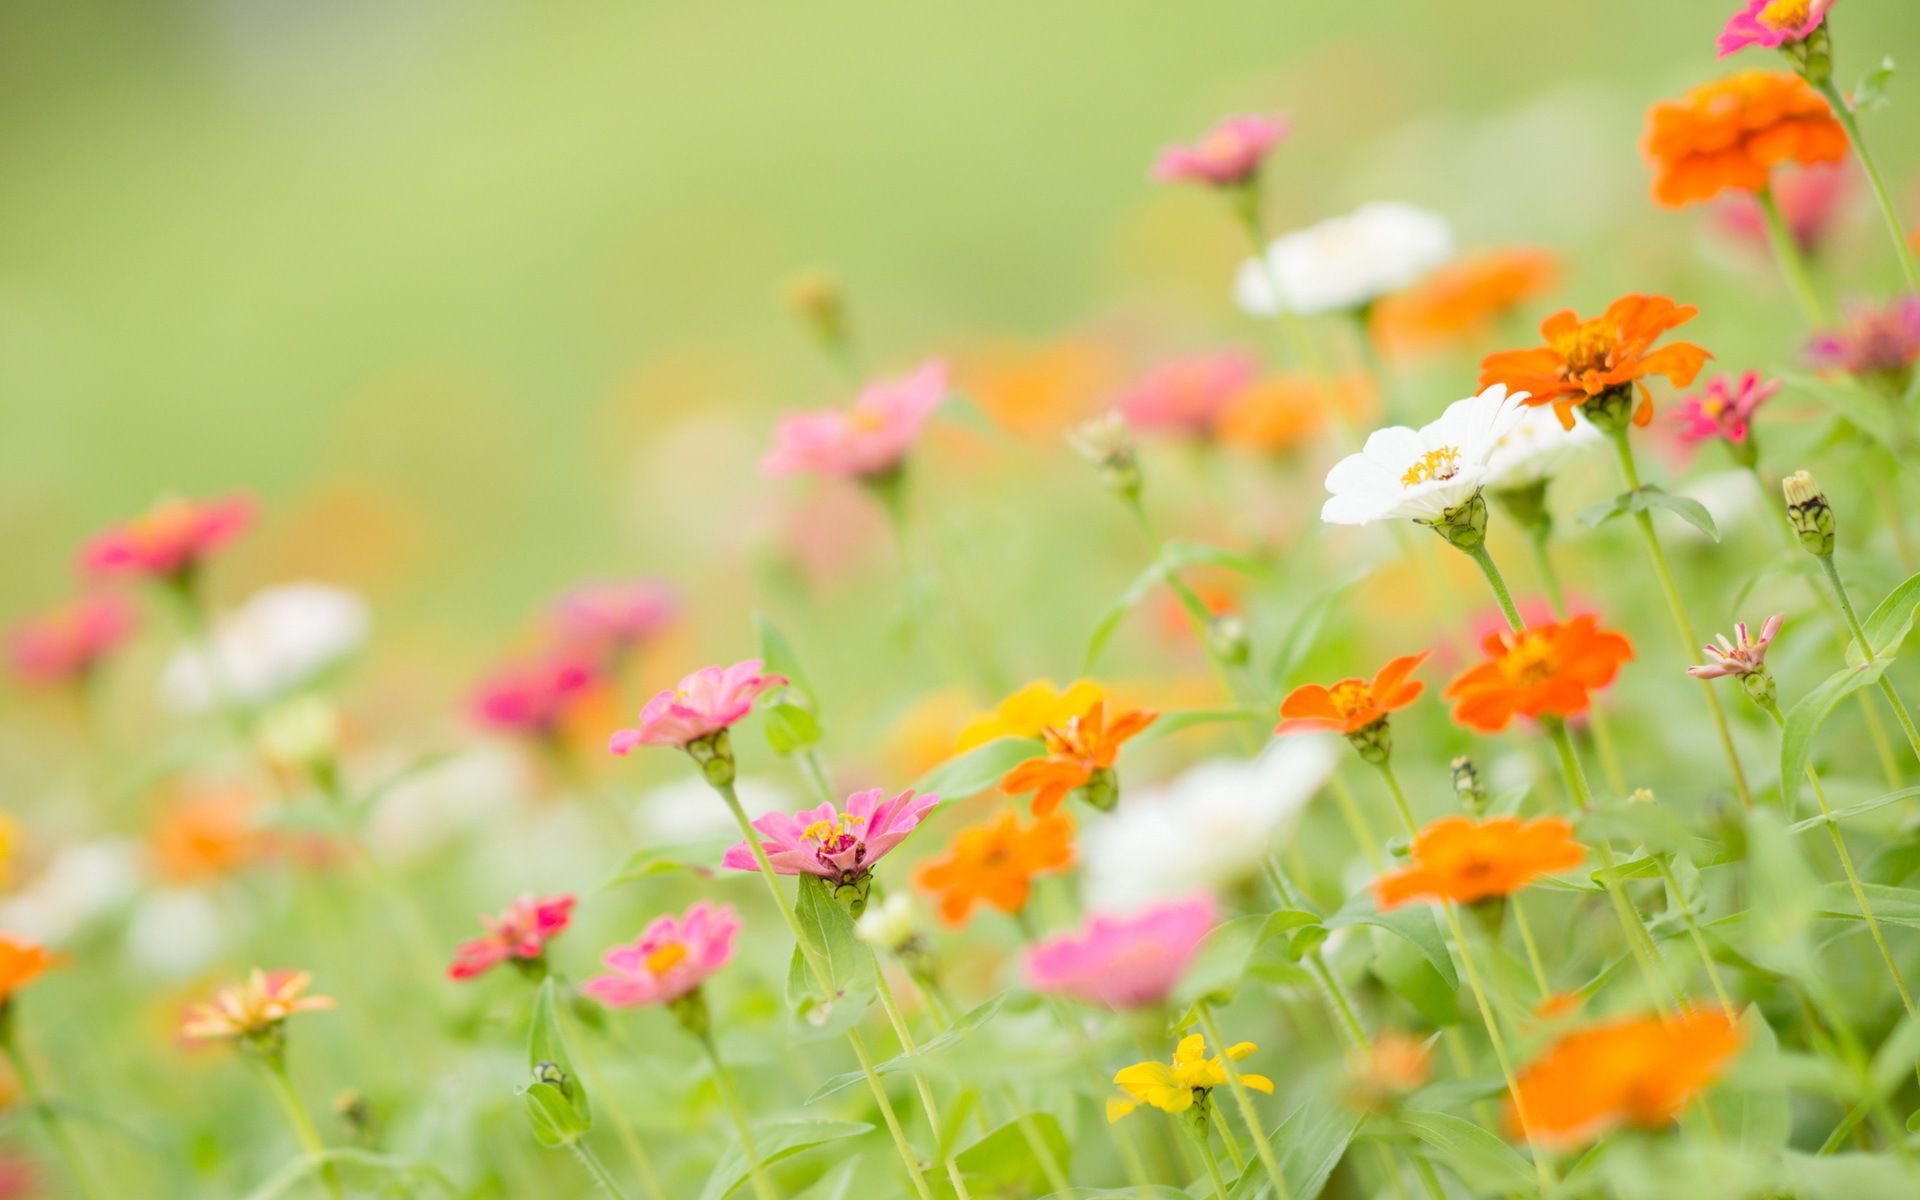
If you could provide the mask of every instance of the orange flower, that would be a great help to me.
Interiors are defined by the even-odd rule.
[[[1380,908],[1389,909],[1416,899],[1441,900],[1470,903],[1491,897],[1509,895],[1540,876],[1577,867],[1585,857],[1585,847],[1572,840],[1572,826],[1557,817],[1524,821],[1511,816],[1478,822],[1468,816],[1453,816],[1434,822],[1421,831],[1412,845],[1412,866],[1380,877],[1374,888]]]
[[[1381,299],[1372,312],[1372,330],[1392,354],[1405,354],[1479,336],[1517,306],[1552,287],[1559,274],[1559,260],[1551,251],[1529,248],[1489,249],[1462,258],[1433,272],[1417,285]]]
[[[1429,656],[1429,651],[1394,659],[1381,669],[1371,682],[1356,678],[1343,680],[1330,687],[1311,683],[1295,689],[1283,701],[1279,712],[1284,719],[1275,731],[1284,734],[1320,731],[1331,731],[1351,735],[1413,703],[1424,691],[1424,683],[1407,678]]]
[[[1047,726],[1063,726],[1071,719],[1083,715],[1104,697],[1100,686],[1083,679],[1060,692],[1050,680],[1038,680],[1003,700],[993,713],[978,715],[962,729],[955,752],[964,751],[1000,737],[1036,738]]]
[[[1843,161],[1850,149],[1846,133],[1819,92],[1796,75],[1784,72],[1748,71],[1692,89],[1681,100],[1656,103],[1648,112],[1643,151],[1655,171],[1654,196],[1663,206],[1678,207],[1708,199],[1729,188],[1752,192],[1767,186],[1771,167],[1788,159],[1802,164]]]
[[[4,1004],[14,992],[32,982],[58,962],[58,956],[41,946],[17,935],[0,933],[0,1005]]]
[[[253,826],[253,799],[241,790],[221,790],[192,795],[163,807],[149,836],[151,853],[158,872],[170,882],[185,884],[216,878],[237,870],[259,854],[267,842]]]
[[[1685,1012],[1670,1020],[1648,1017],[1608,1023],[1563,1037],[1521,1074],[1507,1109],[1508,1128],[1517,1136],[1522,1135],[1514,1100],[1523,1108],[1535,1139],[1567,1149],[1588,1143],[1620,1123],[1654,1130],[1675,1120],[1694,1096],[1714,1081],[1741,1047],[1742,1037],[1730,1014],[1710,1008]]]
[[[184,1037],[194,1040],[243,1039],[253,1043],[275,1037],[284,1021],[294,1013],[332,1009],[336,1004],[332,997],[304,994],[312,979],[305,971],[254,969],[244,981],[221,988],[212,1001],[190,1007],[181,1031]]]
[[[1371,381],[1361,372],[1331,380],[1324,387],[1301,375],[1278,375],[1259,380],[1237,394],[1218,419],[1214,432],[1219,442],[1257,453],[1280,454],[1302,446],[1323,428],[1330,411],[1339,411],[1348,422],[1359,423],[1373,411],[1374,400]]]
[[[1591,704],[1591,691],[1611,683],[1621,664],[1633,657],[1632,645],[1623,634],[1597,629],[1597,617],[1585,614],[1562,624],[1542,623],[1517,632],[1498,631],[1488,636],[1482,646],[1491,661],[1474,666],[1451,681],[1443,695],[1455,702],[1454,721],[1488,734],[1503,731],[1517,712],[1532,717],[1566,717],[1585,711]]]
[[[993,822],[964,829],[955,835],[945,855],[922,866],[916,880],[927,892],[939,894],[939,914],[949,925],[964,925],[977,901],[983,901],[1010,915],[1022,911],[1029,898],[1032,879],[1041,873],[1062,869],[1072,861],[1073,822],[1064,815],[1042,817],[1023,829],[1015,813],[1003,811]]]
[[[1663,375],[1676,387],[1688,387],[1710,354],[1694,344],[1681,342],[1648,352],[1662,334],[1692,319],[1699,311],[1692,305],[1680,305],[1666,297],[1635,294],[1616,299],[1600,317],[1582,322],[1572,310],[1563,310],[1547,318],[1540,327],[1547,345],[1492,354],[1482,361],[1481,387],[1503,382],[1511,390],[1528,392],[1527,406],[1552,405],[1564,428],[1573,428],[1572,409],[1606,393],[1638,384],[1643,400],[1633,413],[1634,424],[1644,426],[1652,417],[1651,398],[1643,381],[1646,376]]]
[[[1035,792],[1031,810],[1037,818],[1051,815],[1071,791],[1082,789],[1089,804],[1103,810],[1110,809],[1118,798],[1118,785],[1112,767],[1121,746],[1156,721],[1158,713],[1134,711],[1118,715],[1110,725],[1105,722],[1104,701],[1094,703],[1082,716],[1073,717],[1060,727],[1049,726],[1040,730],[1050,755],[1025,761],[1003,776],[1002,789],[1012,795]]]

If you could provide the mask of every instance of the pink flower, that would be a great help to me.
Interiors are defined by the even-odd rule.
[[[1706,664],[1686,667],[1687,673],[1697,678],[1705,679],[1756,674],[1765,670],[1765,656],[1772,641],[1776,636],[1784,620],[1784,613],[1777,613],[1767,619],[1757,640],[1751,637],[1748,627],[1744,622],[1735,625],[1735,637],[1731,642],[1723,635],[1715,635],[1718,644],[1704,647],[1704,651],[1709,660]]]
[[[1806,350],[1810,362],[1820,369],[1839,369],[1868,382],[1878,384],[1894,395],[1904,394],[1916,361],[1920,359],[1920,294],[1912,294],[1892,300],[1883,310],[1869,305],[1856,305],[1849,309],[1846,328],[1817,335]]]
[[[576,653],[556,652],[506,663],[482,681],[472,699],[472,713],[481,724],[500,731],[539,736],[553,736],[571,707],[597,680],[593,665]]]
[[[510,959],[532,962],[543,957],[546,942],[567,929],[576,899],[572,894],[537,899],[528,892],[515,899],[497,919],[482,915],[479,920],[488,930],[486,936],[462,943],[456,950],[455,959],[448,970],[448,977],[457,981],[471,979]]]
[[[775,446],[762,460],[762,471],[770,477],[806,473],[868,481],[888,475],[898,467],[917,438],[925,421],[943,400],[949,387],[946,362],[934,359],[900,380],[877,380],[865,385],[851,409],[789,414],[781,418],[775,429]]]
[[[1162,1002],[1198,953],[1202,942],[1217,920],[1213,902],[1204,896],[1162,904],[1128,917],[1094,916],[1079,935],[1066,935],[1037,944],[1026,953],[1026,971],[1033,987],[1042,992],[1063,995],[1091,1004],[1115,1008],[1135,1008]]]
[[[1274,116],[1237,116],[1225,118],[1194,144],[1169,146],[1161,152],[1151,172],[1152,178],[1162,183],[1189,182],[1216,186],[1228,186],[1246,183],[1256,174],[1268,150],[1286,137],[1290,130],[1290,122],[1284,115]]]
[[[1240,351],[1227,351],[1178,358],[1162,364],[1142,378],[1114,404],[1131,427],[1208,437],[1229,406],[1253,381],[1259,367],[1253,355]]]
[[[1802,253],[1815,254],[1828,236],[1853,185],[1846,164],[1818,163],[1789,168],[1776,167],[1770,187],[1785,224]],[[1727,192],[1716,213],[1722,227],[1761,250],[1770,252],[1765,218],[1754,194],[1736,189]]]
[[[1781,385],[1778,381],[1763,380],[1758,372],[1749,370],[1737,377],[1723,375],[1709,381],[1701,394],[1687,396],[1682,407],[1670,411],[1670,417],[1681,425],[1677,436],[1683,441],[1691,444],[1719,436],[1736,445],[1745,442],[1749,432],[1749,423],[1759,406],[1774,395]]]
[[[772,840],[761,843],[775,871],[783,875],[814,874],[838,885],[850,884],[869,873],[875,863],[899,844],[940,800],[935,794],[917,795],[909,789],[886,801],[880,788],[849,795],[845,813],[838,812],[831,802],[793,814],[768,813],[751,822],[754,828]],[[754,871],[758,865],[749,845],[744,840],[727,849],[721,864],[732,869]]]
[[[1718,39],[1718,58],[1725,58],[1746,47],[1755,46],[1771,49],[1807,38],[1820,26],[1835,0],[1748,0],[1744,8],[1729,18]]]
[[[8,637],[8,653],[17,674],[32,683],[49,684],[77,681],[87,676],[107,654],[123,643],[136,627],[136,611],[126,599],[115,595],[98,593],[80,597],[58,608],[30,618],[15,627]]]
[[[670,1004],[693,992],[731,959],[740,922],[731,906],[698,901],[680,918],[666,914],[653,921],[634,944],[614,946],[602,959],[610,973],[584,980],[580,990],[608,1007],[619,1008]]]
[[[178,579],[194,569],[206,555],[230,542],[250,525],[256,508],[252,497],[242,494],[206,502],[172,498],[161,501],[143,515],[97,535],[84,545],[78,559],[82,570],[94,576],[144,575],[162,579]]]
[[[762,674],[763,661],[751,658],[727,667],[709,666],[684,677],[675,689],[658,692],[640,711],[638,728],[615,731],[609,742],[609,752],[623,756],[639,745],[683,747],[713,735],[735,724],[751,711],[754,700],[764,692],[789,683],[783,676]]]
[[[678,614],[680,604],[675,588],[661,580],[639,579],[626,581],[605,581],[582,584],[562,595],[551,607],[550,620],[555,636],[564,645],[578,648],[598,657],[618,656],[639,646],[662,632]]]

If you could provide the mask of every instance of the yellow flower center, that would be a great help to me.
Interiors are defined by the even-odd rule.
[[[1508,649],[1498,662],[1502,673],[1517,684],[1525,686],[1536,684],[1553,675],[1558,668],[1557,657],[1551,640],[1531,630],[1512,635]]]
[[[1809,18],[1810,0],[1774,0],[1759,13],[1759,21],[1776,30],[1796,27],[1802,24]]]
[[[1329,703],[1343,716],[1350,716],[1370,708],[1373,702],[1370,686],[1362,680],[1347,680],[1333,686],[1329,691]]]
[[[838,814],[831,820],[818,820],[811,823],[802,830],[802,838],[831,853],[848,849],[857,839],[854,831],[865,819],[849,814]]]
[[[1605,370],[1614,349],[1614,330],[1602,319],[1596,319],[1582,324],[1575,329],[1553,340],[1552,348],[1566,362],[1565,373],[1567,377],[1577,377],[1590,371]]]
[[[656,975],[664,974],[688,958],[688,951],[683,944],[675,942],[661,946],[647,956],[644,963],[648,970]]]
[[[865,433],[877,432],[885,426],[885,417],[866,409],[855,408],[848,412],[847,422],[855,431]]]
[[[1412,487],[1425,482],[1449,479],[1457,472],[1460,451],[1457,447],[1447,446],[1427,452],[1402,475],[1401,480],[1404,487]]]

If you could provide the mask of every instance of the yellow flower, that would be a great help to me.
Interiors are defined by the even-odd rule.
[[[1144,1103],[1173,1114],[1185,1111],[1212,1088],[1226,1085],[1228,1081],[1221,1057],[1206,1058],[1203,1037],[1197,1033],[1180,1041],[1170,1065],[1156,1061],[1145,1061],[1122,1069],[1113,1079],[1128,1095],[1107,1100],[1108,1122],[1116,1121]],[[1272,1081],[1259,1075],[1240,1074],[1241,1081],[1246,1087],[1272,1094]],[[1256,1052],[1257,1045],[1244,1041],[1229,1048],[1224,1057],[1236,1062]]]
[[[1043,727],[1061,727],[1073,718],[1082,716],[1105,695],[1097,684],[1082,679],[1060,693],[1051,681],[1039,680],[1011,695],[992,713],[977,716],[965,726],[959,737],[956,752],[961,752],[1003,736],[1038,738]]]

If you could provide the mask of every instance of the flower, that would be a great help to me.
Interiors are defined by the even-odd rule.
[[[365,642],[372,619],[367,601],[351,591],[319,583],[295,583],[263,589],[218,622],[208,645],[182,647],[167,665],[160,680],[161,695],[176,712],[193,713],[209,710],[224,692],[227,698],[253,706],[291,691],[347,657]]]
[[[1251,451],[1278,454],[1300,447],[1325,426],[1329,413],[1337,413],[1349,420],[1362,420],[1373,410],[1375,397],[1371,380],[1363,373],[1348,373],[1323,384],[1303,375],[1281,374],[1258,380],[1240,392],[1220,416],[1213,433],[1220,442]]]
[[[1572,826],[1557,817],[1525,821],[1511,816],[1479,821],[1464,815],[1440,819],[1421,830],[1411,846],[1411,866],[1382,876],[1374,885],[1377,900],[1383,911],[1417,899],[1471,903],[1490,897],[1509,895],[1541,876],[1574,868],[1584,860],[1586,848],[1572,840]]]
[[[1703,649],[1709,661],[1705,664],[1686,667],[1687,673],[1697,678],[1708,679],[1729,676],[1746,676],[1766,671],[1765,658],[1769,647],[1784,622],[1784,613],[1776,613],[1765,620],[1758,640],[1751,637],[1747,623],[1736,623],[1734,640],[1730,641],[1723,635],[1716,634],[1717,645],[1707,645]]]
[[[1086,680],[1077,681],[1062,692],[1049,680],[1039,680],[1012,694],[991,713],[975,716],[960,732],[956,751],[964,751],[1000,737],[1039,738],[1043,728],[1064,726],[1070,720],[1083,716],[1104,697],[1100,686]]]
[[[1131,911],[1144,904],[1208,893],[1223,894],[1264,872],[1275,839],[1301,815],[1332,774],[1337,759],[1331,739],[1310,736],[1269,744],[1256,759],[1218,758],[1199,762],[1164,787],[1131,789],[1110,818],[1089,827],[1082,838],[1083,888],[1087,904],[1098,911]]]
[[[1144,484],[1132,432],[1125,417],[1117,411],[1109,410],[1078,425],[1065,434],[1066,441],[1075,452],[1094,466],[1101,482],[1110,492],[1129,503],[1136,501]]]
[[[1395,425],[1372,432],[1361,452],[1343,458],[1329,471],[1325,486],[1332,495],[1323,506],[1320,519],[1331,524],[1366,524],[1399,516],[1436,524],[1453,510],[1470,502],[1480,491],[1490,459],[1500,439],[1520,420],[1526,392],[1510,396],[1507,387],[1497,384],[1475,396],[1452,402],[1439,418],[1418,430]]]
[[[1162,363],[1123,394],[1113,405],[1132,429],[1184,434],[1201,438],[1209,438],[1234,399],[1253,382],[1259,366],[1254,356],[1244,351],[1230,350],[1181,358]]]
[[[96,577],[143,575],[162,580],[180,580],[192,572],[205,557],[234,539],[251,524],[256,508],[252,497],[240,494],[205,502],[174,498],[162,500],[141,516],[95,536],[84,545],[78,559],[81,570]]]
[[[1693,443],[1719,436],[1736,445],[1747,440],[1750,420],[1759,407],[1780,389],[1780,382],[1763,379],[1757,371],[1749,370],[1737,377],[1723,375],[1709,381],[1701,394],[1686,396],[1684,406],[1672,412],[1673,419],[1682,426],[1677,433],[1683,442]]]
[[[1745,6],[1729,18],[1718,38],[1718,58],[1723,59],[1750,45],[1774,50],[1786,43],[1804,40],[1819,29],[1835,0],[1746,0]]]
[[[1517,712],[1535,718],[1546,716],[1563,718],[1585,711],[1591,704],[1590,691],[1609,685],[1621,665],[1633,657],[1632,645],[1623,634],[1598,629],[1597,617],[1581,614],[1564,623],[1535,624],[1517,632],[1504,630],[1489,634],[1481,646],[1490,660],[1471,668],[1452,680],[1443,696],[1456,702],[1453,720],[1487,734],[1505,729]]]
[[[1157,1061],[1146,1061],[1124,1068],[1113,1079],[1125,1091],[1127,1099],[1109,1099],[1106,1108],[1109,1123],[1116,1121],[1144,1103],[1177,1115],[1205,1100],[1210,1089],[1227,1085],[1228,1079],[1221,1057],[1206,1059],[1203,1035],[1195,1034],[1182,1039],[1174,1053],[1171,1066]],[[1245,1087],[1272,1094],[1274,1084],[1264,1076],[1242,1073],[1238,1076]],[[1255,1053],[1259,1047],[1247,1041],[1228,1047],[1223,1058],[1237,1062]]]
[[[1411,705],[1424,691],[1424,683],[1408,677],[1429,656],[1430,650],[1393,659],[1377,673],[1371,682],[1356,678],[1343,680],[1330,687],[1311,683],[1295,689],[1283,701],[1279,712],[1284,719],[1274,732],[1284,734],[1329,731],[1350,735],[1387,718],[1388,714]]]
[[[1590,1142],[1619,1124],[1655,1130],[1674,1121],[1695,1096],[1714,1081],[1740,1049],[1743,1038],[1730,1014],[1715,1008],[1695,1008],[1670,1017],[1639,1017],[1599,1025],[1562,1037],[1521,1073],[1507,1111],[1508,1126],[1517,1136],[1523,1131],[1517,1114],[1525,1113],[1525,1133],[1550,1146],[1572,1148]]]
[[[1847,134],[1815,88],[1793,73],[1746,71],[1690,90],[1680,100],[1658,102],[1649,109],[1642,149],[1655,174],[1653,196],[1662,205],[1675,208],[1710,199],[1727,188],[1754,193],[1767,186],[1771,169],[1784,161],[1805,164],[1842,161],[1850,150]]]
[[[877,904],[870,905],[855,923],[855,937],[874,948],[899,953],[910,948],[919,936],[914,900],[907,892],[894,892]]]
[[[1480,251],[1441,267],[1412,287],[1383,297],[1371,312],[1371,331],[1390,352],[1402,354],[1463,341],[1482,335],[1523,303],[1551,288],[1559,274],[1559,260],[1552,252],[1533,248],[1507,248]]]
[[[567,716],[597,681],[595,668],[576,652],[551,651],[531,657],[510,661],[497,668],[476,687],[471,700],[472,715],[481,725],[498,731],[544,738],[555,738]]]
[[[1844,163],[1819,163],[1796,168],[1774,170],[1769,187],[1788,231],[1803,254],[1817,254],[1841,212],[1843,203],[1852,189],[1851,177]],[[1733,190],[1725,195],[1715,215],[1721,228],[1770,253],[1769,235],[1763,211],[1754,193]]]
[[[731,905],[715,906],[704,900],[694,903],[681,918],[666,914],[655,919],[632,945],[618,945],[607,951],[602,960],[609,973],[589,978],[580,985],[582,992],[610,1008],[672,1004],[696,990],[732,958],[740,922]]]
[[[623,756],[639,745],[684,746],[718,734],[750,713],[754,700],[765,692],[788,684],[784,676],[762,673],[763,663],[758,659],[748,659],[724,668],[717,666],[706,667],[682,678],[674,689],[660,691],[640,710],[638,728],[615,731],[609,742],[609,752]]]
[[[1903,395],[1910,382],[1916,361],[1920,361],[1920,294],[1909,294],[1890,301],[1883,309],[1864,304],[1850,306],[1846,328],[1820,333],[1807,347],[1807,357],[1814,367],[1824,370],[1838,369],[1883,389],[1890,397]]]
[[[92,593],[20,622],[8,635],[7,651],[16,675],[36,685],[77,682],[86,679],[108,654],[125,642],[138,624],[134,607],[122,597],[108,593]]]
[[[243,982],[222,987],[211,1002],[192,1006],[181,1031],[184,1037],[195,1040],[241,1039],[252,1043],[276,1037],[283,1022],[294,1013],[332,1009],[336,1002],[332,997],[302,995],[313,981],[309,972],[293,970],[265,971],[255,968]]]
[[[1635,294],[1616,299],[1600,317],[1582,322],[1571,309],[1549,316],[1539,327],[1547,345],[1492,354],[1482,361],[1481,386],[1500,384],[1528,394],[1522,398],[1528,406],[1552,405],[1564,428],[1573,428],[1573,409],[1638,382],[1644,402],[1633,413],[1633,423],[1644,426],[1652,417],[1652,404],[1643,381],[1646,376],[1663,375],[1676,387],[1688,387],[1709,355],[1695,344],[1680,342],[1649,351],[1663,333],[1694,318],[1699,310],[1664,297]]]
[[[1017,914],[1025,908],[1035,876],[1064,869],[1073,861],[1073,821],[1062,814],[1040,818],[1023,827],[1015,813],[1003,811],[991,822],[962,829],[952,839],[945,853],[921,866],[915,877],[920,887],[939,898],[939,916],[949,925],[964,926],[977,902],[984,902],[1007,914]]]
[[[1047,726],[1040,731],[1049,756],[1030,759],[1010,770],[1002,779],[1002,789],[1012,796],[1034,791],[1032,810],[1036,818],[1052,814],[1071,791],[1083,790],[1083,797],[1096,808],[1110,809],[1117,798],[1117,783],[1112,768],[1121,746],[1153,723],[1159,714],[1135,710],[1117,716],[1110,724],[1106,722],[1104,701],[1096,701],[1083,715],[1070,718],[1062,726]]]
[[[1431,1075],[1430,1042],[1395,1030],[1383,1030],[1375,1036],[1370,1047],[1349,1054],[1343,1095],[1349,1106],[1363,1113],[1376,1114],[1390,1110],[1409,1094],[1426,1085]]]
[[[561,645],[584,650],[600,658],[615,658],[648,642],[668,627],[677,615],[681,604],[673,586],[663,581],[652,579],[586,582],[561,595],[552,605],[548,616],[554,636]]]
[[[934,359],[901,379],[868,382],[850,409],[787,414],[775,428],[775,446],[762,460],[762,471],[770,477],[807,473],[873,482],[896,471],[928,418],[943,400],[949,387],[946,363]]]
[[[1371,203],[1348,216],[1328,220],[1277,239],[1267,248],[1263,260],[1243,262],[1236,280],[1236,298],[1242,309],[1255,316],[1271,316],[1279,306],[1304,315],[1362,308],[1386,294],[1408,287],[1453,256],[1452,232],[1442,217],[1402,203]]]
[[[786,875],[814,874],[838,886],[854,885],[864,878],[878,861],[899,844],[940,801],[936,794],[916,795],[911,789],[885,800],[882,788],[850,794],[843,813],[830,802],[795,813],[768,813],[754,820],[751,826],[771,840],[761,843],[775,872]],[[757,859],[744,840],[727,849],[721,865],[736,870],[757,871]]]
[[[1024,956],[1029,983],[1037,990],[1111,1008],[1137,1008],[1162,1002],[1198,953],[1203,939],[1217,921],[1213,900],[1202,896],[1157,905],[1131,916],[1093,915],[1079,933],[1063,935],[1033,945]]]
[[[1193,145],[1173,145],[1163,149],[1152,168],[1151,178],[1162,183],[1187,182],[1216,186],[1242,185],[1254,179],[1267,152],[1290,133],[1290,120],[1285,116],[1242,115],[1225,118]]]
[[[568,928],[576,898],[566,894],[536,899],[531,893],[523,893],[511,903],[497,919],[482,914],[479,919],[488,932],[485,936],[462,943],[455,951],[455,957],[447,972],[449,978],[458,981],[475,978],[501,963],[510,960],[532,964],[544,959],[545,943]]]
[[[258,825],[258,806],[254,796],[244,789],[220,788],[192,793],[159,807],[148,840],[153,865],[159,877],[173,884],[192,884],[218,879],[232,874],[261,856],[269,841]]]
[[[37,943],[13,933],[0,933],[0,1006],[4,1006],[14,993],[36,980],[43,973],[58,963],[58,956]]]
[[[1577,409],[1573,412],[1574,423],[1571,428],[1564,427],[1552,409],[1527,407],[1517,422],[1496,441],[1483,481],[1485,487],[1496,492],[1509,492],[1536,486],[1550,480],[1567,459],[1599,441],[1601,434]]]

